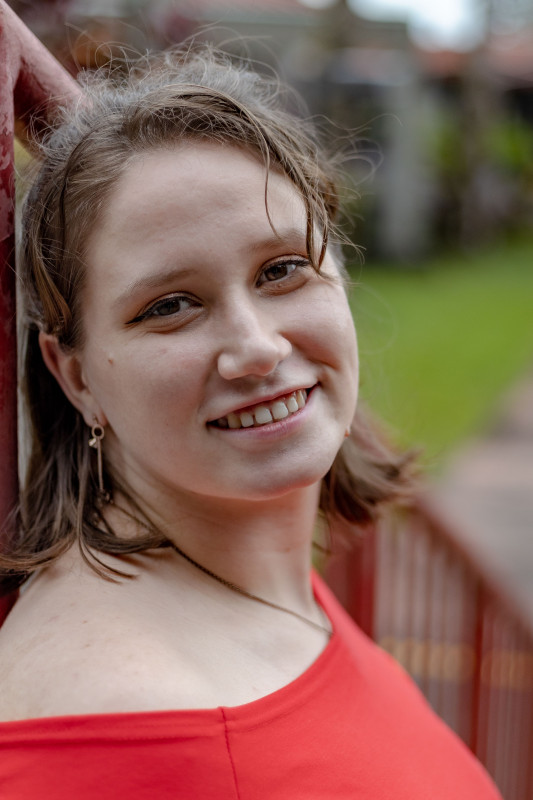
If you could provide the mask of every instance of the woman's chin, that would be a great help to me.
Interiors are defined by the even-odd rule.
[[[247,481],[246,487],[241,485],[241,495],[243,499],[264,500],[271,501],[283,496],[318,485],[329,470],[337,452],[333,456],[321,457],[316,456],[312,459],[304,459],[298,464],[289,469],[278,468],[274,467],[270,470],[262,470],[257,481]]]

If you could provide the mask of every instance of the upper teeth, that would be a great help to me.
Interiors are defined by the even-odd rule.
[[[216,420],[217,426],[225,428],[237,429],[264,425],[273,421],[281,420],[293,414],[305,406],[307,397],[305,390],[298,390],[281,399],[276,399],[269,403],[262,403],[245,411],[235,413],[231,412],[227,416]]]

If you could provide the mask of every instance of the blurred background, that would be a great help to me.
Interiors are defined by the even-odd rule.
[[[418,446],[432,482],[432,499],[466,531],[471,531],[472,544],[490,556],[497,569],[508,570],[507,581],[525,587],[525,606],[533,616],[533,395],[533,0],[177,0],[9,0],[14,10],[72,73],[104,64],[112,56],[123,52],[140,53],[178,43],[194,34],[242,54],[243,50],[268,67],[273,65],[303,96],[312,115],[332,119],[337,146],[345,152],[346,217],[343,231],[361,250],[346,249],[354,285],[351,300],[360,340],[363,397],[385,426],[389,438],[403,446]]]

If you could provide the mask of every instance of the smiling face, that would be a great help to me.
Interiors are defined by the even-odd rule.
[[[189,144],[140,156],[127,169],[115,187],[100,223],[90,237],[86,254],[87,278],[82,300],[83,348],[77,355],[83,387],[75,392],[75,401],[89,424],[94,413],[106,424],[106,457],[115,471],[140,497],[163,493],[181,502],[226,498],[230,501],[270,499],[319,481],[331,465],[354,414],[357,392],[357,358],[355,332],[343,287],[331,255],[327,254],[321,270],[333,280],[319,276],[308,262],[305,245],[306,219],[304,204],[294,185],[284,176],[271,171],[268,184],[268,207],[274,229],[270,225],[265,206],[265,170],[258,160],[239,148],[207,143]]]

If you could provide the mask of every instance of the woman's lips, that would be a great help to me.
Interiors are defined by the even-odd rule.
[[[299,389],[287,395],[278,397],[269,402],[265,402],[252,406],[241,412],[233,412],[210,423],[216,427],[226,429],[236,429],[258,427],[273,422],[282,420],[293,415],[305,407],[309,390],[305,389]]]

